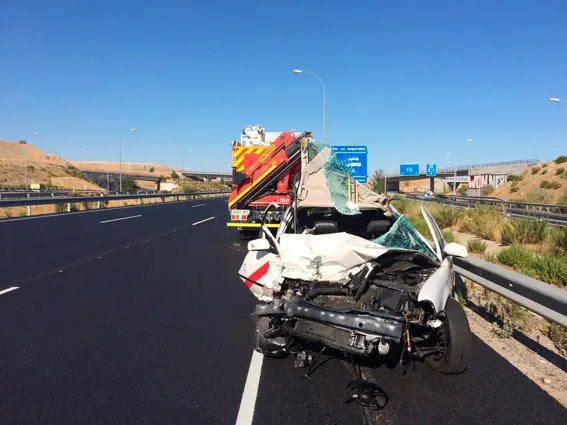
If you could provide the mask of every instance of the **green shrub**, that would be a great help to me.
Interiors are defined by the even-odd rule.
[[[75,212],[80,211],[80,207],[76,204],[72,203],[70,206],[70,212]]]
[[[567,205],[567,193],[558,198],[556,204],[559,205]]]
[[[198,190],[197,187],[192,184],[188,183],[185,183],[178,187],[178,193],[190,193],[195,192]]]
[[[541,182],[540,187],[540,188],[545,189],[553,189],[551,190],[557,189],[561,187],[561,184],[557,182],[545,180]]]
[[[509,175],[507,179],[507,181],[513,182],[517,182],[523,180],[523,176],[517,175]]]
[[[564,354],[567,353],[567,329],[559,325],[553,323],[548,326],[545,333],[559,350]]]
[[[548,170],[543,170],[541,174],[543,175],[547,174]]]
[[[461,195],[466,195],[468,192],[468,186],[466,185],[462,185],[458,187],[457,192]]]
[[[512,187],[510,190],[511,193],[517,193],[515,192],[519,191],[519,187],[515,186],[517,187]]]
[[[443,230],[445,231],[442,231],[443,237],[447,243],[450,243],[455,241],[455,239],[454,235],[451,231],[447,230]]]
[[[557,252],[562,252],[567,253],[567,227],[557,226],[552,229],[550,233],[550,237],[553,249]]]
[[[24,211],[20,211],[18,215],[20,217],[24,217],[28,214]]]
[[[497,254],[490,252],[485,252],[484,255],[484,259],[489,262],[493,263],[497,263]]]
[[[440,228],[447,228],[452,226],[456,224],[463,215],[462,211],[456,208],[449,206],[441,205],[433,211],[432,215],[436,222]]]
[[[533,167],[531,170],[532,175],[534,175],[538,173],[541,169],[540,167]]]
[[[62,213],[66,212],[66,204],[60,203],[55,205],[55,212],[58,213]]]
[[[492,297],[486,307],[489,312],[500,322],[502,323],[502,327],[497,326],[497,332],[500,336],[507,337],[511,336],[514,329],[524,329],[527,323],[527,319],[529,318],[529,313],[522,307],[517,304],[508,301],[500,295],[496,295],[495,297]]]
[[[557,175],[561,175],[565,173],[565,168],[563,167],[561,167],[557,169],[556,170],[555,174]]]
[[[539,254],[532,254],[536,258],[532,262],[532,266],[535,273],[535,277],[545,282],[556,285],[560,287],[565,287],[567,284],[567,256],[563,254],[559,254],[551,252],[547,252]]]
[[[520,245],[515,244],[507,248],[503,249],[497,254],[497,258],[500,263],[510,266],[515,268],[522,264],[526,264],[532,261],[531,253],[525,248]]]
[[[8,209],[5,209],[4,212],[5,217],[7,218],[11,218],[13,215],[13,211]]]
[[[473,253],[483,253],[486,251],[487,247],[487,243],[481,240],[477,239],[472,239],[468,241],[467,246],[468,251],[472,252]]]
[[[567,156],[561,155],[563,156],[560,156],[555,159],[555,163],[560,164],[567,162]]]
[[[499,252],[497,257],[499,262],[512,267],[521,273],[526,275],[560,287],[565,287],[567,284],[567,255],[552,252],[536,253],[531,252],[520,245],[514,244],[508,248],[504,249]]]
[[[547,163],[543,163],[542,166],[543,168],[548,167],[549,164]]]
[[[526,218],[507,222],[502,230],[502,242],[506,244],[523,244],[527,243],[534,244],[540,244],[545,240],[548,234],[548,228],[546,220],[539,221],[534,219]]]

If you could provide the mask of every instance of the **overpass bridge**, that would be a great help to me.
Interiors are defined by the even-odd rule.
[[[95,170],[82,170],[78,169],[92,182],[111,191],[117,190],[119,186],[119,179],[120,173],[115,171]],[[215,179],[223,179],[226,183],[230,183],[232,180],[232,173],[228,172],[211,172],[182,170],[172,168],[177,174],[185,178],[192,180],[207,181],[211,181]],[[152,176],[132,173],[127,170],[122,172],[122,176],[131,176],[134,180],[154,182],[156,185],[156,190],[160,190],[161,183],[165,178],[161,176]]]
[[[177,170],[176,172],[190,179],[199,180],[203,180],[207,181],[215,179],[222,179],[226,182],[232,182],[232,172],[223,172],[219,171],[213,172],[193,171],[187,170]]]
[[[86,171],[80,170],[86,177],[89,180],[101,187],[105,188],[110,191],[118,190],[120,172],[102,171],[92,171],[90,170]],[[138,181],[148,181],[156,183],[156,190],[159,191],[162,177],[156,176],[139,175],[131,173],[122,172],[122,176],[129,176]]]
[[[467,183],[478,180],[472,176],[481,176],[485,175],[490,176],[504,176],[497,181],[505,183],[509,174],[519,174],[528,167],[541,161],[537,159],[525,159],[521,160],[504,161],[491,163],[484,163],[438,168],[435,177],[427,176],[425,166],[420,166],[420,174],[416,176],[408,176],[402,175],[398,172],[386,173],[387,185],[387,190],[392,191],[399,191],[399,182],[423,179],[430,179],[430,190],[434,192],[435,183],[435,179],[443,179],[449,183],[457,186],[462,183]],[[491,180],[487,178],[486,181]]]

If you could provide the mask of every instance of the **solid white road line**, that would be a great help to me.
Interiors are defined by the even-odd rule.
[[[19,287],[11,287],[0,291],[0,295],[2,295],[15,290],[19,289]]]
[[[199,207],[206,205],[207,204],[196,204],[198,205],[193,205],[192,208]]]
[[[236,425],[251,425],[253,420],[254,413],[262,367],[264,356],[255,350],[253,350],[251,361],[242,397],[236,422]]]
[[[98,222],[101,224],[103,224],[111,222],[119,221],[124,220],[141,217],[143,215],[137,215],[133,216],[123,217],[122,218],[107,220]]]
[[[206,219],[196,222],[192,224],[194,226],[213,219],[216,217],[213,216],[211,217],[210,217]]]

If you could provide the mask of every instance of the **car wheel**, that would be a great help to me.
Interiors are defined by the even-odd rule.
[[[288,340],[284,337],[267,338],[263,335],[269,330],[269,319],[265,317],[261,317],[256,320],[256,326],[254,338],[254,349],[267,357],[278,358],[285,358],[289,353],[284,348],[287,344]]]
[[[464,372],[468,367],[470,357],[472,342],[472,335],[467,317],[464,310],[458,301],[451,297],[447,301],[445,309],[445,317],[443,321],[443,325],[439,328],[439,344],[441,348],[441,352],[437,354],[429,356],[425,358],[426,363],[433,369],[438,372],[446,374],[455,374]]]

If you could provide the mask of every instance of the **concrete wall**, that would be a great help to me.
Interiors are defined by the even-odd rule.
[[[525,171],[528,167],[525,165],[508,165],[506,166],[502,166],[486,168],[477,168],[469,170],[468,195],[475,196],[481,196],[481,189],[489,185],[496,189],[501,187],[506,184],[509,175],[519,175]]]

